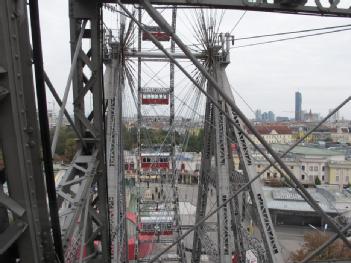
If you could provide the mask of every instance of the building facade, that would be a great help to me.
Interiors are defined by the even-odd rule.
[[[293,142],[293,137],[291,129],[288,126],[284,125],[259,125],[255,126],[256,129],[269,144],[289,144]],[[253,141],[257,144],[261,144],[260,143],[256,137],[249,131],[249,135]]]
[[[344,161],[342,162],[329,162],[328,165],[328,183],[333,185],[337,185],[341,188],[345,186],[347,186],[351,184],[351,161]]]

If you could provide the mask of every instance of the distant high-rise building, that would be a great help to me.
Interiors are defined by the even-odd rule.
[[[274,122],[275,120],[275,115],[272,111],[268,111],[268,121],[270,122]]]
[[[295,95],[295,121],[301,121],[302,119],[301,112],[302,114],[302,96],[300,92],[296,92]]]
[[[257,121],[261,121],[262,120],[262,116],[261,109],[260,111],[259,109],[255,111],[255,120]]]
[[[263,112],[262,115],[262,121],[264,122],[268,122],[269,121],[268,114],[267,112]]]

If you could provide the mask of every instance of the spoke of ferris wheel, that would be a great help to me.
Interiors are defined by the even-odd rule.
[[[351,243],[341,231],[339,227],[334,220],[329,217],[298,180],[284,162],[280,159],[278,155],[254,127],[250,121],[242,112],[231,98],[224,92],[222,90],[220,86],[217,82],[207,71],[189,50],[179,37],[172,30],[168,23],[154,8],[148,0],[142,0],[141,2],[148,13],[163,30],[172,37],[172,38],[193,63],[213,86],[218,93],[228,104],[246,126],[253,134],[267,151],[276,161],[289,178],[293,181],[303,194],[302,196],[312,207],[316,211],[320,214],[327,223],[331,225],[334,230],[339,233],[344,242],[351,248]],[[182,67],[172,55],[164,49],[163,45],[155,38],[150,37],[151,35],[139,22],[138,26],[148,33],[151,40],[160,47],[163,52],[179,67]],[[230,118],[229,114],[222,113],[230,121],[232,120],[232,123],[249,140],[247,134]],[[253,141],[254,147],[262,154],[266,155]],[[212,99],[211,99],[212,103],[216,102]],[[183,73],[187,74],[185,69]],[[219,108],[218,102],[217,104],[217,108]],[[207,98],[211,97],[208,94]],[[196,86],[201,89],[199,85]]]
[[[171,36],[182,50],[213,86],[226,102],[227,102],[253,134],[266,149],[281,167],[287,175],[297,186],[303,194],[302,197],[312,206],[314,210],[318,212],[336,232],[338,232],[345,243],[350,247],[351,247],[350,243],[343,233],[341,233],[339,228],[335,222],[326,214],[298,180],[296,178],[285,164],[257,131],[246,117],[236,105],[234,101],[225,94],[223,92],[218,84],[202,66],[186,47],[183,43],[170,28],[167,22],[157,12],[152,6],[149,1],[142,1],[145,8],[158,24],[161,24],[162,28]],[[163,46],[154,36],[145,29],[120,1],[116,1],[122,8],[148,36],[153,43],[158,46],[161,51],[165,53],[167,57],[175,63],[182,71],[211,101],[219,110],[220,108],[219,104],[199,85],[168,51]],[[247,139],[274,167],[276,167],[268,157],[266,153],[262,151],[258,145],[251,139],[241,127],[234,122],[226,112],[221,111],[223,114]],[[276,170],[280,170],[277,166]]]

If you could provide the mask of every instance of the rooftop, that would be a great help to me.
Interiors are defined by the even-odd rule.
[[[331,150],[329,149],[320,148],[305,146],[297,146],[292,150],[291,149],[290,153],[298,155],[304,155],[323,156],[343,156],[344,154],[343,152]],[[272,148],[277,152],[285,152],[290,146],[291,145],[283,144],[271,144]]]
[[[274,134],[274,130],[277,134],[292,134],[292,131],[288,126],[284,125],[258,125],[254,128],[261,134]],[[250,134],[250,131],[249,132]]]
[[[295,189],[287,188],[281,188],[263,187],[268,208],[273,209],[290,211],[309,212],[313,212],[314,210],[306,201],[302,199]],[[309,188],[305,190],[307,190],[317,202],[324,211],[328,213],[337,213],[337,211],[331,203],[321,193],[317,192],[317,189]]]

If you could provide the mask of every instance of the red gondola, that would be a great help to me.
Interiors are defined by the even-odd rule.
[[[169,103],[169,95],[164,93],[143,93],[142,96],[142,104],[147,105],[156,105],[154,104],[161,105],[168,105]]]
[[[141,217],[140,221],[141,221],[140,229],[140,233],[144,235],[172,235],[173,233],[173,229],[175,228],[175,224],[172,216],[148,216],[146,217]]]
[[[145,153],[141,154],[141,168],[144,170],[160,170],[158,169],[164,170],[168,170],[169,168],[169,153]]]
[[[168,41],[170,40],[170,36],[166,33],[161,31],[161,29],[157,26],[144,26],[146,30],[150,33],[159,41]],[[143,32],[142,36],[142,40],[145,41],[149,41],[151,40],[149,36],[146,32]]]

